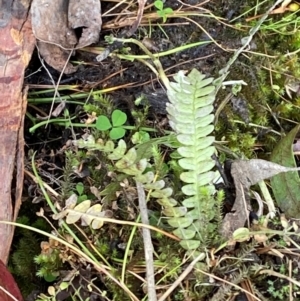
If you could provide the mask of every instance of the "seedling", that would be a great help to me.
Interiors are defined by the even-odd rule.
[[[164,8],[164,2],[161,0],[157,0],[154,2],[154,6],[155,6],[157,10],[157,14],[162,18],[163,18],[163,23],[165,23],[167,19],[168,16],[173,13],[173,9],[169,7]]]
[[[109,135],[111,139],[116,140],[121,138],[124,137],[126,131],[123,126],[127,120],[127,115],[123,112],[119,110],[114,110],[112,113],[111,118],[111,122],[107,116],[103,115],[98,116],[96,123],[96,128],[101,131],[105,131],[110,130]]]
[[[78,184],[77,182],[76,188],[77,194],[78,192],[78,197],[77,202],[80,203],[86,200],[87,200],[87,196],[88,195],[84,194],[84,187],[83,183],[79,182]]]

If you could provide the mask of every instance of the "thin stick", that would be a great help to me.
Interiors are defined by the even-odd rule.
[[[196,257],[189,265],[184,271],[176,280],[168,289],[159,299],[158,301],[164,301],[176,288],[187,276],[193,269],[196,263],[199,261],[203,259],[203,253],[202,253]]]
[[[146,267],[146,278],[147,282],[148,300],[151,301],[157,301],[157,298],[155,286],[154,268],[153,253],[153,247],[152,243],[150,229],[142,228],[144,247]],[[146,201],[145,192],[141,183],[136,181],[137,190],[138,194],[139,206],[142,223],[149,225],[147,206]]]

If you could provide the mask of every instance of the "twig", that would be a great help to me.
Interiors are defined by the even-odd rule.
[[[201,253],[194,259],[184,271],[169,288],[159,299],[158,301],[164,301],[176,288],[187,276],[193,269],[196,263],[201,260],[203,259],[203,253]]]
[[[147,1],[148,0],[138,0],[139,8],[138,7],[137,17],[131,28],[128,33],[128,36],[132,36],[134,34],[141,22],[141,20],[143,16],[144,8]]]
[[[300,282],[292,278],[277,272],[273,271],[274,270],[265,269],[260,271],[259,270],[258,274],[266,274],[280,278],[284,279],[294,284],[299,287],[300,287]]]
[[[54,94],[50,110],[45,128],[48,124],[52,114],[56,97],[57,96],[59,97],[61,102],[62,102],[62,98],[61,98],[59,93],[58,90],[61,79],[68,64],[72,54],[74,50],[71,50],[69,55],[61,72],[57,83],[56,84],[51,74],[48,69],[44,63],[44,60],[41,58],[40,53],[38,46],[37,44],[36,46],[38,50],[38,55],[41,63],[44,68],[48,74],[51,81],[55,90],[54,89]]]
[[[149,229],[143,228],[142,231],[143,235],[144,247],[146,267],[147,290],[148,292],[148,301],[157,301],[157,298],[155,286],[154,268],[153,253],[153,247],[151,238],[151,234]],[[139,206],[142,224],[149,224],[145,193],[142,185],[140,182],[136,182],[137,190],[138,194]]]

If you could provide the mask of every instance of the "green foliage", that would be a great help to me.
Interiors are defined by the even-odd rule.
[[[39,265],[39,268],[36,274],[38,277],[42,277],[43,278],[48,282],[53,282],[59,275],[59,270],[62,265],[62,263],[61,259],[59,255],[60,254],[60,250],[56,249],[50,249],[51,252],[46,253],[42,253],[36,256],[35,256],[34,260],[37,265]]]
[[[80,182],[76,184],[76,189],[78,196],[77,203],[80,203],[86,200],[87,200],[88,196],[85,194],[84,193],[84,184],[81,182]]]
[[[170,102],[167,107],[171,127],[176,133],[178,141],[177,160],[181,169],[180,178],[185,184],[182,188],[182,193],[187,196],[179,207],[178,201],[171,197],[173,190],[169,187],[165,187],[165,180],[155,180],[153,169],[159,174],[163,176],[167,173],[169,167],[163,164],[163,157],[156,145],[152,146],[152,156],[154,160],[153,168],[144,152],[140,158],[137,149],[133,147],[127,150],[127,146],[124,140],[119,140],[117,146],[111,141],[95,140],[92,135],[74,142],[77,147],[92,150],[99,150],[106,154],[107,159],[113,162],[115,171],[125,174],[142,183],[152,198],[156,198],[158,203],[163,207],[162,213],[168,217],[168,224],[172,227],[177,229],[172,232],[181,239],[181,246],[187,250],[204,249],[215,236],[218,217],[222,195],[215,197],[216,191],[213,183],[219,174],[212,170],[215,164],[211,157],[215,150],[213,145],[214,137],[210,135],[214,128],[212,124],[214,117],[212,113],[215,96],[211,78],[206,79],[203,75],[194,69],[187,77],[181,71],[175,77],[176,83],[171,83],[171,89],[167,91]],[[121,126],[126,120],[120,116],[118,111],[117,118],[112,117],[112,125],[108,119],[104,122],[104,116],[99,120],[103,120],[101,129],[106,130],[113,126]],[[77,214],[77,219],[83,214]],[[174,162],[172,169],[176,168]]]
[[[288,297],[290,292],[290,288],[288,283],[284,283],[283,284],[284,280],[278,279],[276,282],[280,282],[275,287],[275,281],[269,280],[267,282],[269,286],[267,290],[270,295],[276,300],[287,300]]]
[[[169,202],[173,204],[178,203],[173,199],[171,198],[172,192],[172,188],[164,188],[166,183],[162,180],[155,181],[155,174],[151,170],[151,166],[148,159],[146,158],[139,159],[137,150],[133,147],[128,150],[126,144],[124,140],[119,140],[116,148],[112,141],[108,141],[105,143],[101,140],[95,141],[93,136],[89,136],[86,140],[82,139],[73,142],[80,148],[84,148],[92,150],[100,150],[106,153],[108,159],[114,161],[115,172],[123,173],[144,184],[144,189],[151,191],[150,194],[153,197],[158,199],[158,201],[162,206],[165,202]],[[149,171],[146,171],[146,167]]]
[[[205,79],[205,75],[193,69],[187,77],[180,71],[175,77],[176,83],[171,83],[171,88],[168,92],[168,96],[170,103],[167,104],[167,111],[169,115],[169,123],[177,135],[177,139],[182,145],[178,148],[178,152],[181,157],[178,162],[185,171],[179,176],[185,184],[182,188],[183,194],[187,196],[180,207],[176,206],[178,204],[165,203],[163,213],[169,217],[168,222],[171,226],[177,228],[173,233],[181,239],[181,246],[188,250],[192,250],[206,247],[208,242],[215,235],[216,227],[213,221],[214,220],[216,211],[215,188],[213,183],[218,174],[212,170],[215,164],[214,160],[210,157],[215,153],[215,147],[212,145],[214,141],[214,136],[209,136],[215,128],[212,124],[214,117],[212,113],[215,97],[214,93],[215,87],[211,84],[214,79],[210,78]]]
[[[98,116],[96,123],[96,128],[101,131],[105,131],[110,130],[109,135],[111,139],[116,140],[121,138],[125,136],[126,131],[123,126],[126,123],[127,119],[127,115],[123,112],[119,110],[114,110],[112,113],[111,117],[111,121],[109,120],[107,116],[103,115]]]
[[[108,114],[110,115],[113,109],[113,106],[110,97],[104,94],[98,93],[99,94],[94,93],[93,96],[92,101],[88,102],[89,103],[84,104],[84,111],[89,114],[97,113],[95,114],[98,116],[102,114]]]
[[[164,6],[164,2],[161,0],[157,0],[154,2],[154,6],[155,6],[157,10],[157,14],[162,18],[163,18],[163,23],[165,23],[167,19],[168,15],[172,14],[173,12],[172,8],[168,7],[165,8]]]

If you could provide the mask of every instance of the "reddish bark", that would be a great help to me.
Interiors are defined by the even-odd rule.
[[[13,221],[16,219],[21,203],[21,198],[23,182],[23,159],[24,155],[23,128],[23,120],[26,108],[26,91],[23,90],[23,81],[25,69],[28,64],[35,45],[35,39],[32,33],[31,24],[28,12],[30,0],[7,0],[5,1],[0,1],[0,87],[1,94],[0,105],[0,174],[2,178],[2,182],[0,188],[0,220]],[[7,264],[9,252],[14,230],[10,225],[0,224],[0,260]],[[12,183],[13,181],[14,170],[16,170],[14,188]],[[12,191],[14,191],[14,195],[12,197]]]

